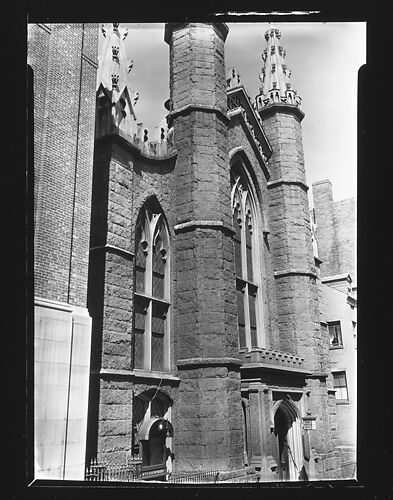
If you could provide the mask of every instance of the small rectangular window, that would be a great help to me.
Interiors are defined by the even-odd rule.
[[[336,321],[332,322],[328,322],[328,326],[329,338],[330,346],[331,348],[338,347],[343,347],[341,325],[340,321]]]
[[[333,372],[334,386],[336,390],[336,398],[337,400],[348,401],[348,391],[347,384],[346,375],[345,371],[341,371],[339,372]]]

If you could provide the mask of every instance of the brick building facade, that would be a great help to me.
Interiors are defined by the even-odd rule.
[[[153,134],[135,119],[134,98],[126,80],[130,68],[123,42],[128,32],[116,23],[102,27],[104,39],[95,86],[95,54],[98,26],[31,27],[30,63],[40,82],[36,82],[37,120],[48,121],[48,131],[40,126],[36,138],[37,165],[36,222],[36,296],[83,309],[86,320],[85,340],[89,337],[91,317],[91,358],[82,365],[91,372],[89,382],[80,376],[82,436],[87,426],[86,457],[121,464],[131,456],[141,456],[145,470],[186,471],[213,468],[239,475],[256,470],[263,481],[339,478],[336,408],[326,323],[322,321],[318,266],[313,251],[302,144],[300,98],[291,87],[277,28],[267,31],[260,93],[252,103],[235,70],[225,70],[225,41],[229,28],[223,23],[166,24],[165,39],[170,49],[170,95],[167,119]],[[60,60],[65,77],[51,97],[41,93],[57,87],[49,79]],[[39,57],[40,37],[55,51],[53,60]],[[54,111],[44,114],[39,98]]]

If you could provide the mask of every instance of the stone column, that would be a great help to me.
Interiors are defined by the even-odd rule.
[[[230,208],[230,177],[227,140],[227,131],[224,44],[228,29],[224,23],[186,23],[166,25],[165,39],[170,46],[170,123],[174,128],[175,146],[178,152],[173,185],[177,222],[175,226],[176,282],[174,311],[176,332],[175,351],[181,380],[178,399],[174,407],[175,447],[175,467],[180,470],[214,467],[226,470],[242,467],[243,439],[239,366],[237,343],[236,308],[231,215]]]
[[[309,210],[304,164],[301,127],[301,121],[304,115],[300,109],[295,106],[275,104],[259,110],[264,125],[264,129],[273,149],[272,159],[269,163],[271,176],[268,186],[270,193],[269,213],[271,236],[271,249],[273,257],[274,272],[277,294],[277,304],[281,349],[305,358],[305,367],[313,371],[321,371],[324,358],[321,335],[318,300],[317,277],[313,255]]]

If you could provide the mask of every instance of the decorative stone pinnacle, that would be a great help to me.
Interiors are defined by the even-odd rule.
[[[268,47],[263,50],[262,55],[263,65],[261,73],[259,76],[261,82],[260,93],[256,98],[256,102],[258,110],[266,106],[276,103],[295,105],[299,107],[301,103],[301,99],[297,92],[291,88],[290,78],[291,73],[284,61],[286,55],[286,51],[279,43],[281,36],[281,32],[276,28],[272,27],[265,32],[265,38]]]
[[[128,86],[128,77],[133,65],[133,61],[129,61],[126,56],[126,49],[124,41],[129,29],[121,27],[120,23],[113,23],[111,24],[102,24],[101,29],[104,39],[99,59],[97,86],[102,85],[107,91],[111,93],[113,103],[117,102]],[[130,94],[131,92],[128,88]]]
[[[165,117],[156,128],[150,130],[141,123],[137,122],[134,109],[139,99],[139,92],[131,89],[128,82],[133,65],[133,60],[128,60],[125,41],[129,30],[118,23],[111,24],[102,24],[101,29],[104,40],[99,58],[97,81],[97,96],[96,131],[98,137],[104,135],[121,132],[124,136],[146,156],[153,158],[164,158],[174,154],[175,149],[173,128],[168,129]]]

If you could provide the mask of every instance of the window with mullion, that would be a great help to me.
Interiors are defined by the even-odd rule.
[[[150,371],[166,371],[169,366],[169,344],[167,318],[169,304],[166,300],[169,294],[167,278],[168,268],[167,258],[168,246],[168,234],[162,214],[145,208],[140,217],[137,232],[135,268],[134,335],[134,368],[144,369]]]
[[[328,322],[329,339],[330,343],[330,347],[343,347],[342,335],[341,328],[341,322],[339,321],[336,321],[332,322]]]
[[[340,372],[333,372],[334,386],[336,390],[336,398],[337,400],[348,401],[348,392],[346,376],[345,370]]]
[[[232,173],[232,207],[234,234],[234,244],[238,322],[239,348],[241,350],[250,349],[259,345],[258,336],[258,277],[256,273],[257,268],[255,264],[256,259],[255,244],[256,239],[254,232],[256,225],[255,215],[248,186],[244,176]]]

